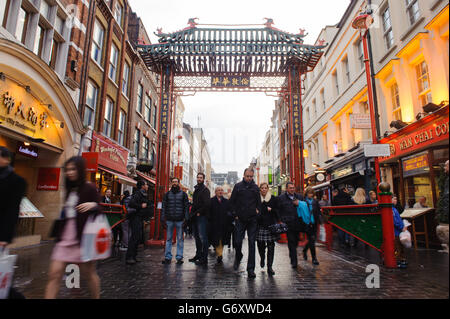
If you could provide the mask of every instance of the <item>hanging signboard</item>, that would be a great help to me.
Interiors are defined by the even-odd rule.
[[[103,166],[114,170],[127,176],[127,167],[128,151],[112,141],[94,131],[92,137],[91,151],[98,153],[98,164]]]
[[[368,145],[364,145],[364,156],[367,157],[386,157],[390,156],[390,145],[388,144],[366,144]]]
[[[371,129],[371,125],[370,114],[351,114],[350,116],[351,128],[356,129]]]
[[[58,191],[59,187],[60,169],[61,168],[45,168],[41,167],[38,171],[38,173],[37,190],[44,191]]]
[[[86,171],[89,172],[97,172],[98,168],[98,165],[99,153],[93,152],[84,152],[83,154],[82,152],[82,156],[86,161]]]
[[[160,133],[163,137],[168,135],[169,115],[169,96],[167,93],[163,93],[162,100],[161,114],[160,123]]]
[[[429,165],[428,160],[427,153],[424,153],[407,158],[402,161],[403,165],[403,176],[406,177],[425,173],[430,170],[429,169]]]
[[[293,94],[292,98],[293,104],[293,123],[294,135],[295,137],[300,136],[301,115],[300,108],[300,95],[298,94]]]
[[[216,77],[212,77],[211,80],[211,86],[213,87],[226,88],[230,87],[231,88],[250,87],[250,77],[238,76],[218,76]]]
[[[17,153],[18,153],[31,158],[38,158],[38,148],[30,145],[26,145],[26,144],[22,142],[18,142],[17,145]]]

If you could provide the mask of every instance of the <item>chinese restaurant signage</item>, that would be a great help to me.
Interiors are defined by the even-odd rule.
[[[98,153],[98,164],[114,170],[121,173],[125,175],[127,174],[127,169],[128,151],[122,148],[122,147],[106,138],[100,135],[94,131],[92,137],[91,152],[95,152]]]
[[[390,144],[391,156],[383,158],[381,161],[385,161],[394,158],[406,155],[438,142],[448,140],[449,136],[449,123],[448,112],[445,119],[442,117],[435,121],[420,126],[408,133],[393,139],[387,138],[382,139],[379,143]]]
[[[96,172],[98,169],[98,165],[99,153],[93,152],[84,152],[83,154],[82,152],[82,156],[86,161],[86,171],[89,172]]]
[[[38,175],[37,190],[48,191],[58,191],[59,187],[60,169],[61,168],[45,168],[41,167],[40,169],[39,167]]]
[[[333,179],[336,179],[350,174],[354,172],[353,171],[352,165],[348,165],[346,166],[333,171],[331,175]]]
[[[18,142],[17,145],[17,153],[18,153],[31,158],[37,158],[38,156],[38,148],[35,147],[30,145],[26,145],[22,142]]]
[[[294,136],[300,136],[300,125],[301,121],[300,102],[300,95],[298,94],[294,94],[292,95],[293,107],[293,122]]]
[[[211,80],[211,86],[214,87],[220,87],[224,88],[229,87],[235,88],[244,87],[250,87],[250,77],[236,76],[218,76],[216,77],[212,77]]]
[[[168,136],[168,124],[169,124],[168,120],[169,116],[168,117],[169,111],[169,97],[168,93],[163,93],[162,98],[161,116],[160,121],[160,134],[164,136]]]
[[[427,155],[427,153],[417,156],[416,154],[415,156],[411,158],[411,157],[403,160],[403,176],[406,177],[423,173],[427,172],[429,169],[429,165]]]

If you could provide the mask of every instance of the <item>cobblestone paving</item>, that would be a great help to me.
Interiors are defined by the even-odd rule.
[[[256,279],[248,279],[246,269],[246,253],[239,270],[234,272],[233,265],[234,255],[232,250],[224,248],[224,264],[217,265],[211,248],[208,267],[197,266],[186,261],[195,254],[194,240],[188,238],[185,242],[185,263],[177,266],[174,261],[169,265],[162,265],[163,252],[161,248],[140,249],[139,256],[144,261],[135,265],[124,265],[124,252],[116,251],[113,257],[98,263],[98,272],[101,279],[101,298],[110,298],[195,299],[228,298],[234,299],[315,298],[345,299],[350,298],[376,299],[381,298],[449,298],[449,272],[448,255],[432,250],[409,251],[409,268],[405,270],[380,268],[380,289],[370,289],[366,288],[366,265],[379,262],[378,254],[372,250],[358,254],[345,250],[328,251],[323,247],[318,248],[319,266],[313,266],[309,260],[305,262],[300,256],[301,250],[299,246],[299,266],[297,270],[290,268],[287,244],[277,244],[274,269],[277,274],[273,277],[268,277],[266,270],[259,267],[259,258],[257,254]],[[53,244],[47,243],[38,246],[12,251],[19,256],[14,282],[15,287],[28,298],[43,298],[46,283],[49,260]],[[64,280],[61,284],[60,298],[89,298],[89,293],[83,280],[81,289],[65,289]]]

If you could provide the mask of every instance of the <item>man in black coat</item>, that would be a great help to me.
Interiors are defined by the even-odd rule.
[[[282,222],[286,223],[288,227],[287,235],[288,245],[290,260],[292,268],[296,269],[298,264],[297,253],[297,248],[299,240],[300,232],[306,232],[306,226],[303,222],[298,216],[297,209],[300,200],[303,201],[303,196],[295,192],[295,186],[293,182],[288,182],[286,185],[286,192],[278,197],[278,213]]]
[[[164,264],[170,264],[172,257],[172,242],[174,229],[176,230],[177,242],[177,252],[176,256],[177,264],[180,265],[183,263],[183,251],[184,247],[183,226],[188,217],[189,209],[189,203],[188,196],[180,187],[180,182],[178,178],[175,177],[171,179],[172,184],[171,188],[165,195],[162,204],[162,217],[161,221],[167,228],[167,232],[165,252],[165,259],[161,262]]]
[[[211,205],[209,217],[209,243],[215,247],[217,258],[217,263],[222,263],[223,255],[223,247],[229,244],[231,240],[231,234],[233,227],[232,223],[233,219],[230,211],[229,210],[229,201],[223,197],[223,188],[219,186],[215,191],[215,196],[211,200]]]
[[[26,182],[23,178],[16,174],[11,166],[11,153],[6,147],[0,147],[0,201],[1,205],[0,214],[0,251],[6,248],[7,245],[12,242],[19,215],[20,203],[25,194],[26,188]],[[22,295],[11,288],[9,298],[12,299],[23,299]]]
[[[208,250],[209,246],[208,241],[208,218],[210,207],[210,190],[204,185],[205,179],[205,173],[197,173],[197,184],[193,196],[193,205],[191,210],[190,219],[192,219],[192,223],[196,246],[196,254],[193,258],[189,259],[190,262],[194,262],[198,265],[207,265]]]
[[[230,205],[235,215],[235,245],[236,253],[234,265],[234,269],[237,270],[242,259],[243,255],[241,251],[242,247],[242,242],[245,236],[245,231],[247,231],[248,239],[249,253],[247,266],[247,270],[249,278],[255,278],[256,276],[254,272],[255,266],[255,246],[257,231],[257,216],[261,211],[261,199],[259,189],[253,180],[254,173],[253,169],[247,168],[244,172],[244,176],[243,180],[234,186],[230,200]]]
[[[141,180],[137,182],[137,190],[133,194],[128,205],[129,226],[131,230],[131,236],[128,243],[128,249],[126,255],[126,264],[134,264],[139,261],[137,258],[137,252],[139,244],[142,238],[143,232],[143,215],[147,215],[146,211],[150,211],[154,208],[152,204],[148,199],[147,191],[149,186],[145,181]]]

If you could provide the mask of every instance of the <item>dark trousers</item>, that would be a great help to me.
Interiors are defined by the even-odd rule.
[[[245,236],[245,231],[247,231],[248,239],[248,251],[249,255],[248,256],[247,271],[254,271],[255,267],[255,245],[257,233],[257,221],[256,217],[250,219],[246,221],[241,221],[239,218],[236,222],[235,229],[235,238],[234,247],[236,250],[236,256],[239,260],[243,258],[242,249],[242,243]]]
[[[287,237],[288,243],[289,255],[292,267],[298,265],[297,253],[297,249],[299,241],[300,231],[289,229],[289,224],[288,226]]]
[[[129,226],[131,231],[131,235],[129,239],[127,252],[126,254],[126,258],[127,260],[132,259],[136,259],[138,247],[142,239],[143,224],[142,219],[141,217],[136,215],[137,214],[133,214],[133,216],[130,216],[129,221]]]
[[[267,265],[268,269],[272,269],[272,267],[274,259],[275,243],[274,241],[257,241],[257,244],[260,257],[262,261],[265,261],[265,256],[266,246],[267,248]]]
[[[314,227],[312,228],[306,232],[308,242],[307,243],[303,250],[304,253],[307,253],[308,249],[310,250],[312,259],[316,259],[316,252],[315,245],[316,239],[317,229],[318,228]]]
[[[123,236],[122,228],[122,224],[120,224],[118,225],[112,229],[114,244],[118,243],[117,242],[117,238],[120,244],[122,244]]]
[[[201,261],[206,261],[208,256],[208,250],[209,246],[208,241],[208,221],[206,216],[196,216],[193,222],[193,231],[195,239],[196,247],[196,253],[195,257]]]

